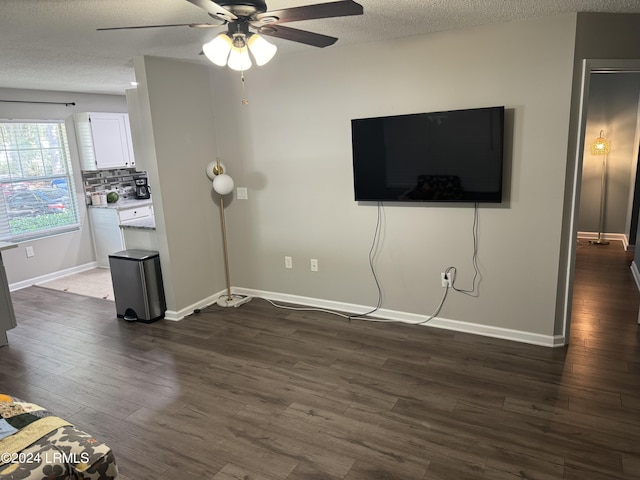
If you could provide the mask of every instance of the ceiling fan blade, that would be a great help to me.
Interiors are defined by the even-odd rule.
[[[186,0],[189,2],[205,10],[212,16],[227,21],[231,21],[237,19],[236,15],[210,0]]]
[[[281,23],[317,19],[363,14],[363,7],[359,4],[352,0],[340,0],[340,1],[296,7],[278,10],[269,11],[256,15],[255,20],[262,21],[266,24]]]
[[[182,24],[169,24],[157,25],[135,26],[112,27],[102,28],[98,28],[97,31],[123,30],[130,29],[147,29],[152,28],[175,27],[181,27],[185,26],[193,28],[202,28],[219,27],[222,23],[218,24],[204,23],[184,23]]]
[[[329,36],[307,31],[279,25],[273,25],[269,25],[258,28],[258,32],[263,35],[275,37],[322,48],[329,46],[335,43],[339,39]]]

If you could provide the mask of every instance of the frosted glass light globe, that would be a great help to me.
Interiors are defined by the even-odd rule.
[[[232,42],[226,33],[221,33],[208,43],[204,44],[202,48],[205,55],[211,62],[219,66],[225,66],[232,47]]]
[[[257,66],[262,66],[271,60],[277,51],[277,46],[270,43],[257,34],[252,34],[249,38],[247,44],[256,61]]]
[[[222,195],[226,195],[232,192],[234,187],[234,181],[229,175],[225,174],[220,174],[215,177],[213,181],[213,188],[218,194]]]
[[[252,64],[249,54],[249,51],[247,47],[238,48],[236,47],[232,47],[228,59],[227,66],[232,69],[238,71],[245,71],[251,68]]]

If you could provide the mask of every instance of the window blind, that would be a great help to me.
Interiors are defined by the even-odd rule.
[[[2,121],[0,127],[0,240],[9,241],[27,240],[78,229],[79,225],[78,209],[65,126],[62,121]]]

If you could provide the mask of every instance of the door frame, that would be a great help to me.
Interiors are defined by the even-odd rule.
[[[582,175],[586,126],[591,74],[593,73],[640,72],[640,59],[583,59],[582,67],[581,85],[578,108],[578,125],[576,139],[570,210],[570,237],[566,244],[568,249],[564,290],[563,321],[563,330],[562,335],[565,344],[569,344],[569,338],[571,322],[573,289],[577,244],[576,240],[578,231],[577,227],[580,199],[581,181]]]

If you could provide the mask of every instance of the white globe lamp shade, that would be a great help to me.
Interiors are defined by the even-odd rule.
[[[213,181],[213,189],[220,195],[226,195],[232,192],[234,187],[234,181],[229,175],[225,174],[220,174],[215,177]]]
[[[208,59],[213,63],[219,66],[224,66],[227,64],[227,60],[232,47],[232,40],[225,33],[221,33],[209,42],[203,45],[203,52]]]
[[[206,174],[209,179],[209,180],[213,181],[216,176],[221,173],[224,173],[226,170],[224,163],[216,161],[212,161],[207,165],[206,170]],[[221,172],[216,173],[216,168],[219,164],[221,171]]]

